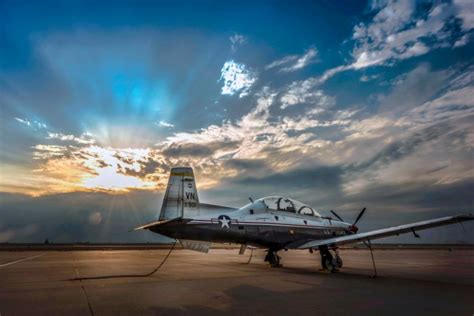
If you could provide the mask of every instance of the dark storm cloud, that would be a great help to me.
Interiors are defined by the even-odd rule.
[[[474,184],[473,179],[449,184],[436,184],[429,182],[407,184],[373,185],[356,194],[341,196],[331,208],[335,210],[346,220],[350,221],[356,218],[362,207],[367,207],[367,211],[363,219],[358,225],[361,231],[365,231],[435,218],[469,213],[473,212],[474,202],[472,195]],[[388,242],[429,243],[474,243],[474,223],[469,222],[462,225],[455,225],[423,231],[421,239],[413,238],[413,235],[405,235],[384,239]]]
[[[151,221],[156,220],[161,204],[162,194],[155,192],[137,191],[124,194],[91,193],[80,192],[33,197],[19,194],[0,193],[0,234],[1,242],[42,242],[47,238],[53,242],[157,242],[165,239],[149,232],[129,232],[130,229]]]
[[[294,189],[313,187],[315,188],[320,187],[336,189],[341,185],[341,177],[343,172],[340,167],[325,167],[319,167],[308,169],[301,169],[267,175],[267,176],[258,178],[254,177],[249,177],[236,181],[240,184],[261,186],[260,185],[275,187],[296,188]]]
[[[373,157],[370,159],[357,165],[357,169],[361,170],[365,170],[374,165],[386,165],[396,160],[399,160],[416,152],[419,147],[424,145],[429,142],[439,138],[445,135],[451,131],[451,126],[447,123],[441,123],[421,130],[398,141],[396,141],[388,145]]]
[[[188,143],[182,144],[173,144],[169,146],[162,151],[162,154],[167,157],[179,157],[184,156],[203,157],[207,157],[211,156],[215,153],[220,150],[227,150],[236,148],[236,146],[240,143],[236,142],[229,141],[227,142],[214,142],[203,144]]]
[[[211,156],[215,150],[206,145],[192,144],[187,145],[179,145],[173,146],[164,150],[163,153],[165,156],[172,157],[189,156],[204,157]]]
[[[230,159],[229,160],[225,160],[222,165],[223,168],[235,169],[242,173],[247,172],[266,170],[268,167],[264,159]]]
[[[428,210],[449,215],[450,214],[471,212],[474,204],[471,194],[474,188],[474,180],[466,180],[458,182],[445,184],[438,184],[430,182],[425,182],[400,185],[396,184],[379,184],[367,187],[364,191],[354,194],[344,196],[341,205],[345,203],[350,204],[357,204],[370,205],[376,208],[381,212],[388,209],[397,210],[397,214],[411,214],[416,210]]]

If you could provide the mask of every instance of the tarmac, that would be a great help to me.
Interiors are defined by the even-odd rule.
[[[255,250],[249,264],[250,249],[243,255],[238,255],[238,249],[213,249],[207,254],[178,249],[174,250],[158,271],[151,276],[131,277],[149,273],[162,263],[169,250],[164,249],[153,250],[74,251],[0,251],[0,315],[111,315],[115,314],[166,315],[185,314],[208,315],[216,314],[267,315],[463,315],[474,315],[474,250],[456,249],[450,251],[446,249],[375,250],[374,254],[378,277],[374,279],[370,251],[357,249],[341,250],[344,266],[337,274],[320,270],[319,254],[306,251],[281,251],[283,268],[271,268],[263,262],[264,250]],[[128,277],[70,280],[76,278],[102,277],[128,274]]]

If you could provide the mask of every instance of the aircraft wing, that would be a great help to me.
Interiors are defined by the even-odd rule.
[[[459,223],[465,221],[474,220],[474,215],[470,214],[465,214],[463,215],[451,216],[429,220],[403,225],[366,232],[320,240],[308,241],[297,248],[302,249],[316,248],[320,246],[327,246],[347,244],[370,240],[417,231],[439,226],[442,226],[454,223]]]

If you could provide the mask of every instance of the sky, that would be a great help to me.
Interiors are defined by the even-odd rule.
[[[350,223],[363,206],[369,208],[359,226],[362,231],[448,215],[473,212],[474,172],[474,2],[467,0],[439,1],[215,1],[5,1],[0,2],[0,242],[41,242],[47,238],[54,242],[156,242],[164,238],[148,232],[129,233],[128,229],[156,220],[171,166],[193,166],[201,201],[238,207],[247,203],[249,199],[272,195],[288,196],[308,203],[325,216],[332,208]],[[397,242],[474,243],[474,225],[467,224],[421,232],[421,241],[410,236],[388,239]]]

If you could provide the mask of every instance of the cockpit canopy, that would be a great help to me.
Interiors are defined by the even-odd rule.
[[[265,197],[258,200],[264,203],[268,209],[272,210],[289,212],[297,214],[321,217],[319,213],[309,206],[301,202],[289,198],[278,196],[272,196],[268,197]]]

